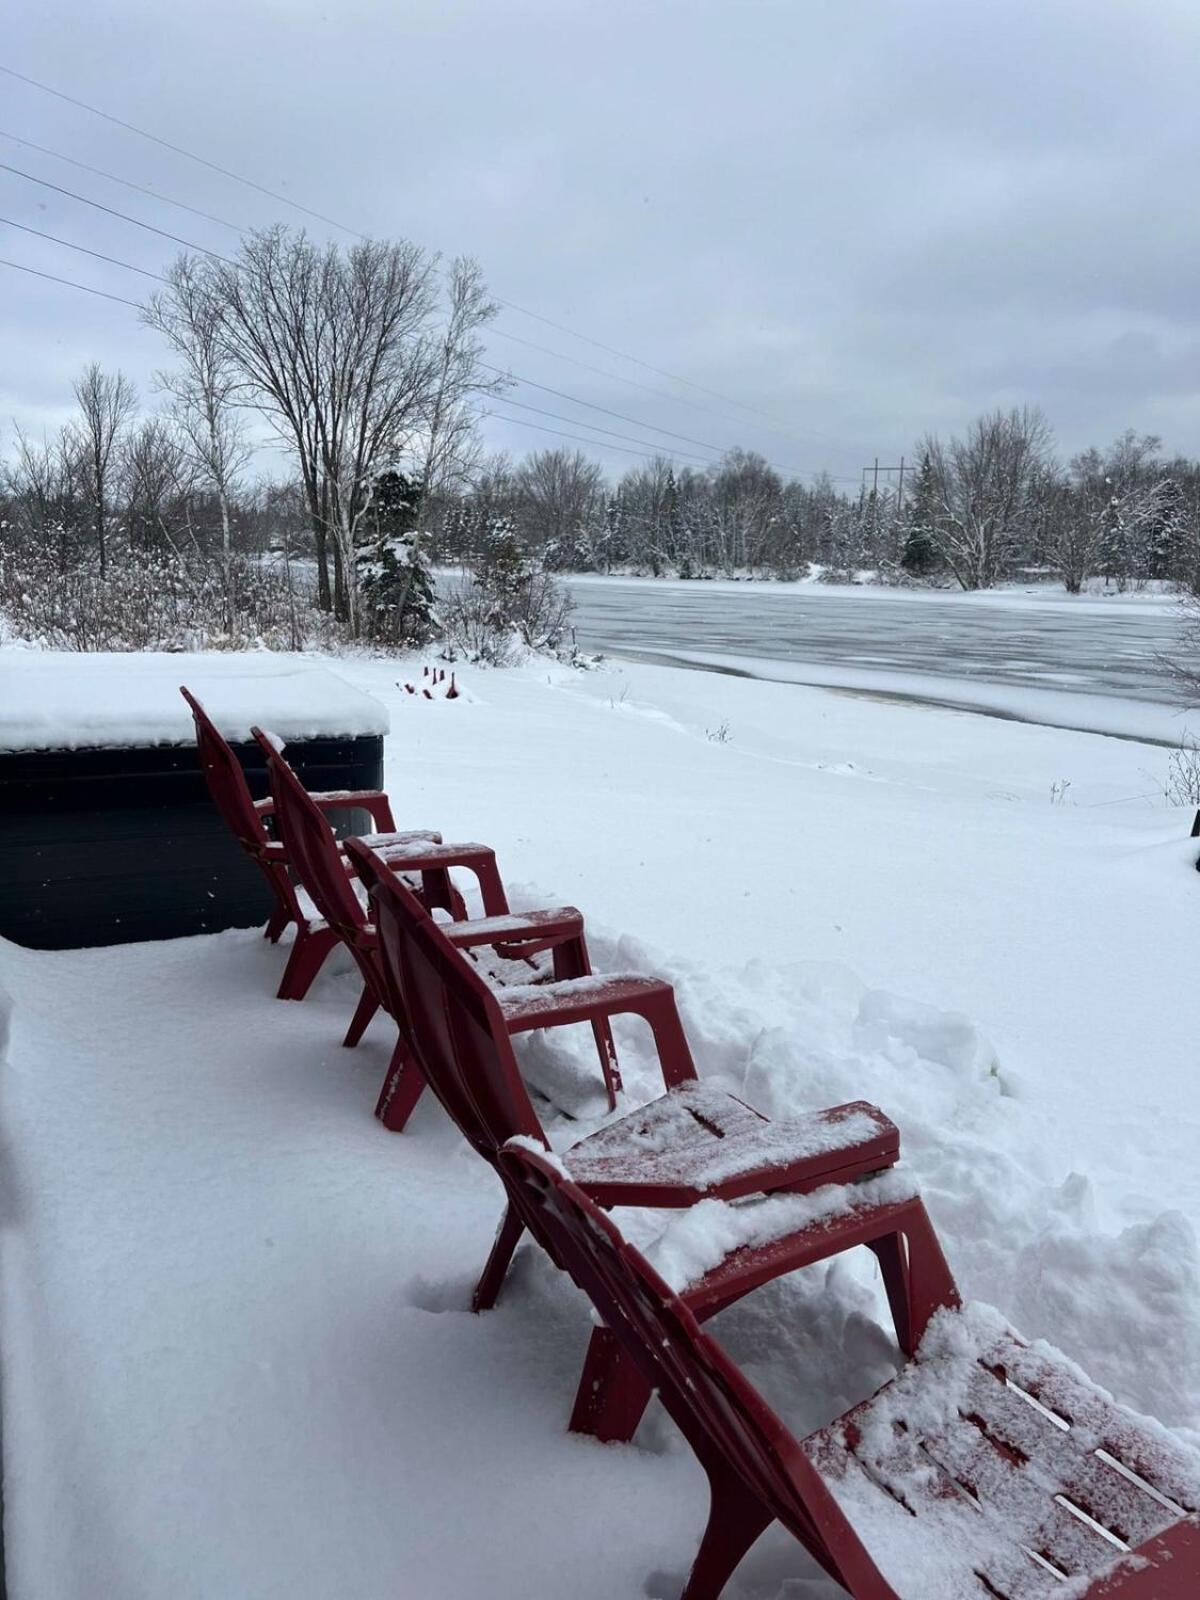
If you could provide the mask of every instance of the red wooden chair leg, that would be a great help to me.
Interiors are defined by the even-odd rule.
[[[277,943],[282,934],[292,919],[291,914],[285,906],[277,904],[274,908],[263,931],[263,937],[273,944]]]
[[[481,1312],[494,1307],[510,1262],[526,1226],[511,1204],[506,1210],[486,1265],[474,1292],[472,1303],[473,1312]]]
[[[358,1044],[372,1019],[380,1007],[380,1001],[374,989],[369,984],[365,984],[352,1020],[343,1041],[343,1047],[352,1048]]]
[[[397,1042],[375,1110],[375,1115],[390,1132],[402,1132],[426,1086],[422,1072],[401,1038]]]
[[[720,1468],[709,1470],[711,1503],[708,1523],[681,1600],[717,1600],[728,1581],[746,1554],[775,1518],[723,1462]]]
[[[277,993],[277,998],[299,1000],[304,998],[329,954],[338,942],[338,934],[327,928],[321,928],[313,932],[298,932]]]
[[[593,1329],[568,1427],[570,1431],[587,1434],[603,1442],[627,1442],[632,1438],[651,1398],[651,1387],[617,1340],[606,1327]]]

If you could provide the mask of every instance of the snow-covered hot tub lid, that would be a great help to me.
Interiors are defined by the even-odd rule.
[[[85,653],[51,652],[12,646],[0,649],[0,752],[193,744],[194,722],[178,688],[185,684],[202,703],[227,739],[247,742],[256,723],[286,740],[382,736],[389,730],[386,707],[325,665],[317,666],[301,656],[266,653]]]

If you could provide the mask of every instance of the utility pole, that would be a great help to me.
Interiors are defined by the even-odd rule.
[[[873,491],[877,496],[879,474],[899,473],[898,490],[898,509],[902,509],[904,476],[906,469],[906,458],[902,456],[897,466],[881,466],[877,456],[873,463],[862,468],[863,482],[863,489],[865,494],[865,478],[867,473],[871,473],[873,477]]]

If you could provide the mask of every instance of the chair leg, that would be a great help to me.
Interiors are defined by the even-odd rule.
[[[599,1327],[593,1330],[568,1427],[570,1431],[587,1434],[603,1442],[628,1442],[632,1438],[651,1398],[651,1386],[608,1328]]]
[[[878,1260],[894,1324],[898,1345],[905,1356],[910,1357],[915,1353],[912,1325],[908,1260],[903,1236],[897,1232],[870,1242],[869,1247]]]
[[[478,1312],[493,1309],[512,1257],[524,1231],[524,1223],[510,1204],[502,1220],[486,1265],[474,1292],[472,1303],[473,1311]]]
[[[933,1314],[942,1307],[954,1307],[960,1303],[957,1287],[923,1204],[919,1200],[912,1202],[906,1219],[898,1230],[867,1243],[879,1262],[900,1348],[908,1358],[915,1354]]]
[[[400,1037],[393,1053],[374,1113],[388,1131],[399,1133],[403,1131],[426,1086],[426,1082],[418,1064]]]
[[[338,942],[337,935],[327,928],[321,928],[315,932],[299,931],[287,963],[277,994],[277,998],[299,1000],[304,998],[329,954]]]
[[[352,1048],[359,1043],[369,1024],[379,1008],[380,1002],[373,988],[365,983],[352,1020],[343,1041],[343,1047]]]
[[[614,1111],[622,1084],[615,1045],[608,1019],[596,1019],[591,1024],[606,1089],[609,1109]],[[553,952],[553,973],[556,981],[587,976],[591,973],[590,962],[583,934],[556,947]]]
[[[708,1523],[681,1600],[718,1600],[726,1584],[748,1551],[775,1518],[727,1467],[719,1472],[709,1474],[711,1501]]]
[[[609,1110],[615,1110],[617,1105],[617,1097],[623,1086],[617,1059],[616,1050],[609,1023],[606,1019],[599,1019],[592,1022],[592,1028],[606,1089]]]
[[[273,944],[277,943],[283,932],[293,919],[289,910],[284,905],[277,903],[274,908],[264,928],[263,937]]]

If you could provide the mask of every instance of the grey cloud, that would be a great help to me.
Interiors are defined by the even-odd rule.
[[[780,463],[853,475],[876,452],[904,451],[926,428],[957,428],[982,408],[1016,398],[1045,405],[1067,450],[1131,426],[1163,432],[1169,448],[1195,451],[1200,389],[1195,264],[1200,237],[1195,72],[1200,55],[1200,13],[1180,0],[980,0],[669,2],[665,0],[409,0],[397,5],[277,0],[173,8],[126,0],[104,11],[71,2],[9,19],[4,60],[365,232],[400,234],[480,257],[498,294],[784,420],[792,439],[703,414],[496,339],[492,358],[542,382],[684,434],[758,447]],[[54,423],[68,406],[70,376],[88,359],[125,367],[145,391],[161,352],[125,308],[0,269],[0,415]],[[118,129],[6,79],[0,81],[0,125],[247,226],[283,218],[326,228]],[[0,213],[154,269],[173,246],[0,172]],[[209,246],[228,249],[231,233],[0,141],[0,158]],[[0,227],[0,254],[137,299],[145,281]],[[509,311],[500,326],[593,364],[663,387],[653,375]],[[550,436],[489,420],[489,438],[518,451],[554,441]],[[542,397],[573,422],[544,424],[587,432],[588,412]],[[681,389],[679,394],[728,414],[730,406]]]

